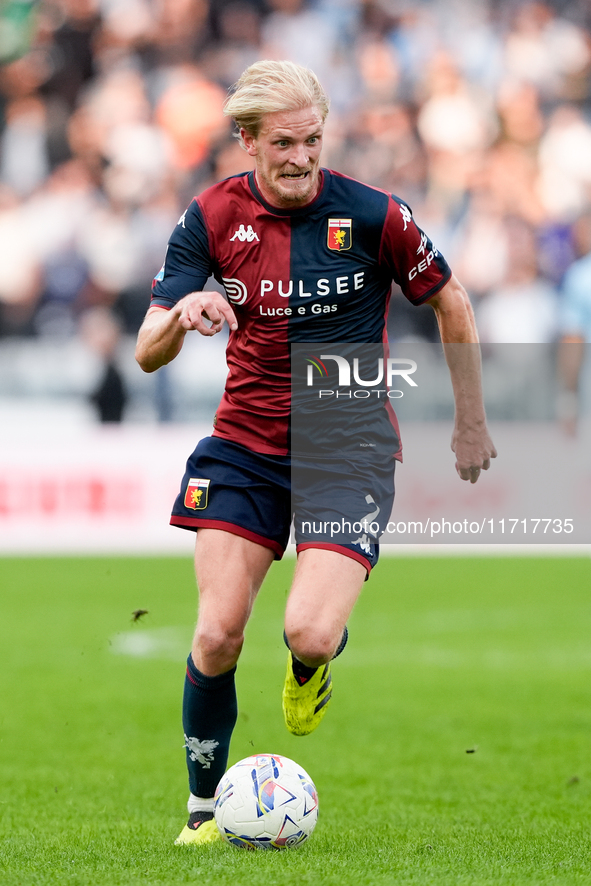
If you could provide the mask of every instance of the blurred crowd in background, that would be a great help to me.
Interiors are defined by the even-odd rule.
[[[15,337],[49,341],[81,340],[112,368],[120,336],[134,336],[148,307],[151,281],[161,266],[168,237],[191,197],[221,178],[252,167],[221,110],[228,89],[248,65],[260,58],[287,58],[313,68],[331,97],[323,164],[402,197],[471,294],[483,342],[554,342],[566,331],[562,308],[564,278],[575,261],[591,250],[591,3],[579,0],[241,0],[3,0],[0,17],[0,346]],[[392,339],[437,339],[431,309],[415,309],[394,298],[388,327]]]

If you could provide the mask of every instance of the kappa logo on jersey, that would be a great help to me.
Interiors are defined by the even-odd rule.
[[[182,224],[182,227],[186,229],[185,221],[187,212],[189,210],[184,210],[186,211],[182,214],[177,223],[177,226]]]
[[[188,483],[185,495],[184,502],[185,507],[195,510],[206,508],[208,503],[208,495],[211,479],[191,478]]]
[[[408,224],[412,219],[412,214],[408,206],[404,204],[399,204],[399,208],[404,222],[404,231],[406,231]]]
[[[427,242],[427,237],[425,233],[421,232],[421,241],[419,246],[416,252],[417,255],[421,254],[424,255],[426,250]]]
[[[230,242],[237,240],[241,242],[248,242],[259,241],[259,237],[250,224],[245,230],[245,227],[242,223],[230,239]]]
[[[330,218],[328,221],[328,231],[327,244],[329,249],[333,251],[342,251],[350,249],[352,244],[352,219],[336,219]]]
[[[243,282],[235,278],[221,278],[228,298],[234,305],[243,305],[248,296],[247,288]]]

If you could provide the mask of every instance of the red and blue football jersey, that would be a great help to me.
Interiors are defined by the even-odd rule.
[[[194,199],[179,221],[169,241],[164,264],[153,285],[152,304],[169,309],[190,292],[201,291],[211,274],[222,285],[238,319],[238,330],[230,332],[227,353],[229,374],[212,433],[264,454],[288,454],[291,395],[290,347],[295,342],[379,343],[385,340],[386,316],[393,280],[399,285],[408,300],[417,306],[435,295],[451,277],[451,270],[443,257],[414,222],[410,208],[395,196],[324,168],[319,194],[313,202],[299,209],[278,209],[268,204],[258,190],[252,171],[221,181]]]

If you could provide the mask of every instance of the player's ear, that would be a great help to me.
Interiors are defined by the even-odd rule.
[[[240,129],[240,134],[242,142],[247,152],[251,156],[256,156],[257,152],[256,139],[254,135],[243,128]]]

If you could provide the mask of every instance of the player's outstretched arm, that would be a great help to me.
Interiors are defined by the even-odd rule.
[[[138,334],[135,356],[138,363],[145,372],[152,372],[172,361],[181,350],[186,332],[194,329],[204,336],[212,336],[219,332],[226,321],[233,332],[238,326],[234,312],[222,295],[216,292],[194,292],[181,299],[170,311],[158,306],[152,306],[148,311]]]
[[[480,347],[472,308],[466,291],[453,274],[447,284],[429,301],[436,314],[447,363],[450,371],[455,403],[455,422],[451,446],[456,456],[456,469],[460,477],[473,483],[477,481],[481,470],[488,470],[492,458],[496,457],[497,453],[488,431],[482,393]]]

